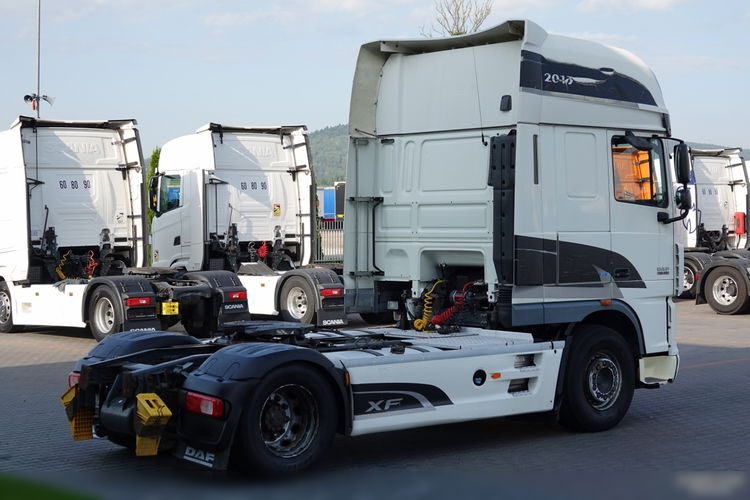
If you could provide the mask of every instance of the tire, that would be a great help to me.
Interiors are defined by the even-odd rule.
[[[239,460],[234,460],[234,465],[250,472],[262,475],[278,475],[299,471],[312,465],[331,446],[337,424],[336,403],[330,384],[323,376],[313,369],[299,365],[290,365],[271,372],[258,385],[244,409],[238,428]]]
[[[279,301],[279,309],[282,317],[285,321],[289,321],[307,323],[313,323],[316,313],[317,301],[312,287],[306,279],[298,276],[292,276],[282,285]]]
[[[122,312],[114,293],[107,286],[102,286],[95,289],[89,301],[88,314],[89,312],[89,328],[93,337],[99,342],[109,335],[121,331],[123,322],[123,317]]]
[[[720,267],[713,270],[706,281],[704,287],[705,297],[707,302],[714,311],[720,314],[738,314],[744,312],[748,306],[748,291],[745,279],[737,269],[730,267]]]
[[[0,333],[12,333],[21,331],[23,327],[14,325],[12,313],[12,304],[10,292],[5,282],[0,282]]]
[[[386,312],[370,313],[360,313],[362,320],[369,324],[375,325],[380,324],[393,324],[395,321],[393,311],[384,311]]]
[[[696,295],[696,288],[697,284],[696,275],[699,271],[699,267],[697,263],[686,259],[684,263],[683,276],[683,292],[678,296],[681,298],[695,299]]]
[[[600,325],[578,325],[573,337],[563,383],[563,397],[560,413],[560,422],[571,429],[586,432],[595,432],[607,430],[618,424],[625,415],[631,403],[635,386],[635,361],[629,345],[618,333],[611,329]]]

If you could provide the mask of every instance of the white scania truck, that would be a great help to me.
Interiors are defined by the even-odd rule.
[[[151,227],[154,265],[189,270],[227,270],[237,273],[241,282],[248,292],[250,312],[255,315],[281,315],[285,320],[317,323],[321,326],[340,326],[345,324],[342,283],[335,270],[312,263],[316,245],[315,186],[308,138],[305,126],[237,127],[211,123],[192,134],[168,141],[161,150],[158,173],[151,181],[149,199],[155,214]]]
[[[740,155],[741,148],[709,149],[691,148],[692,166],[691,180],[688,186],[693,204],[686,218],[675,225],[678,241],[685,246],[684,287],[682,297],[695,298],[698,279],[701,271],[711,259],[710,254],[721,251],[745,250],[747,246],[746,223],[748,188],[746,164]]]
[[[185,323],[206,325],[209,330],[224,321],[248,318],[246,292],[232,272],[181,273],[170,269],[142,268],[144,254],[142,160],[138,131],[134,120],[88,121],[52,121],[21,117],[7,130],[0,134],[0,332],[13,332],[25,326],[89,327],[94,337],[100,339],[111,333],[132,329],[157,330],[181,319]]]
[[[693,204],[688,215],[680,224],[676,224],[677,238],[685,246],[683,289],[682,297],[693,298],[697,296],[699,304],[707,302],[717,312],[724,314],[742,313],[750,302],[748,291],[750,284],[747,268],[750,264],[749,259],[747,232],[748,186],[747,168],[738,148],[715,149],[711,150],[692,148],[691,152],[693,168],[689,187]]]

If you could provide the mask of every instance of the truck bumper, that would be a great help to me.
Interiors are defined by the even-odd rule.
[[[640,382],[648,386],[661,385],[673,382],[678,372],[679,364],[679,355],[666,355],[664,356],[656,356],[643,358],[639,359],[639,378]]]

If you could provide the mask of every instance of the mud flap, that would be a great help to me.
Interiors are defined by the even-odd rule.
[[[347,316],[344,307],[339,307],[326,309],[320,308],[317,312],[317,326],[326,327],[335,327],[348,325]]]
[[[231,447],[221,451],[209,451],[191,446],[180,440],[174,452],[174,456],[183,460],[189,461],[214,470],[227,470],[229,462]]]

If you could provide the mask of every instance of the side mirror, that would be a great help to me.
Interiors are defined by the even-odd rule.
[[[692,202],[690,190],[683,186],[678,189],[675,194],[675,203],[678,209],[683,210],[688,210],[692,207]]]
[[[684,185],[688,185],[690,178],[691,165],[690,158],[690,152],[687,144],[682,143],[675,146],[674,151],[675,164],[676,168],[677,181]]]
[[[149,184],[149,188],[148,192],[149,196],[149,208],[158,214],[158,207],[159,175],[155,175],[150,179]]]

